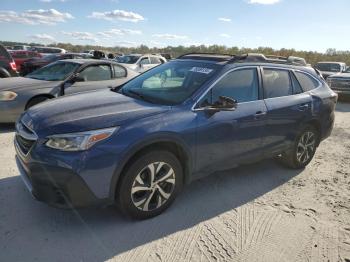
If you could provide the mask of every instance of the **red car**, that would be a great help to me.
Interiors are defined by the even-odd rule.
[[[35,58],[41,58],[42,56],[41,54],[35,51],[19,50],[10,51],[10,52],[16,64],[17,70],[17,71],[21,71],[21,68],[22,64],[30,59]]]

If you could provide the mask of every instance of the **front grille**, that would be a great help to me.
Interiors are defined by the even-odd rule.
[[[30,140],[28,140],[24,138],[17,134],[16,135],[16,141],[22,153],[26,155],[30,150],[35,142],[36,141]]]
[[[350,88],[350,79],[339,79],[333,78],[328,80],[329,83],[331,88],[338,88],[342,89],[347,88],[345,89]]]
[[[37,138],[36,134],[21,122],[17,122],[16,125],[16,131],[15,140],[19,150],[25,155],[27,155],[29,151],[30,151],[37,139]]]

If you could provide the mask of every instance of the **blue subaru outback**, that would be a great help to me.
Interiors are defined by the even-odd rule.
[[[276,157],[290,168],[303,168],[311,161],[320,142],[329,136],[333,127],[337,96],[314,69],[302,66],[288,59],[270,58],[256,54],[238,56],[207,54],[188,54],[150,70],[115,89],[68,96],[38,105],[25,112],[17,122],[15,142],[17,164],[24,182],[35,198],[57,207],[81,207],[95,205],[106,205],[116,203],[121,211],[132,217],[142,219],[158,215],[170,205],[185,184],[219,170],[228,169],[264,158]]]

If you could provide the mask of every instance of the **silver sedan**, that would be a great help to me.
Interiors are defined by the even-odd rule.
[[[91,91],[106,88],[113,88],[121,85],[139,74],[115,62],[106,60],[80,59],[70,59],[59,61],[48,65],[29,74],[24,77],[17,77],[0,79],[0,123],[14,123],[21,113],[31,107],[46,100],[69,94]]]

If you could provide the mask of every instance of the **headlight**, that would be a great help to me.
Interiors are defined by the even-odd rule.
[[[81,151],[86,150],[90,148],[95,144],[110,137],[111,135],[119,129],[119,126],[114,128],[110,128],[90,131],[75,133],[55,135],[48,137],[49,140],[46,142],[46,146],[56,149],[64,151]]]
[[[0,101],[10,101],[14,100],[17,96],[18,95],[14,92],[10,91],[2,91],[4,92],[0,92]]]

